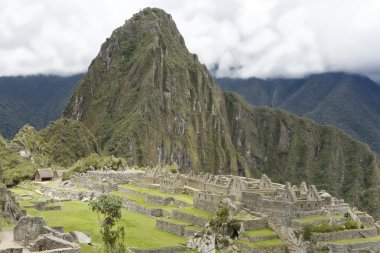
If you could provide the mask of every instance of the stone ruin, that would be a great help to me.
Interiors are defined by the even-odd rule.
[[[14,241],[18,243],[21,247],[27,249],[32,252],[43,252],[48,253],[52,252],[67,253],[80,253],[81,251],[79,245],[73,242],[74,240],[72,234],[63,232],[63,228],[52,228],[47,226],[43,218],[40,217],[24,216],[17,223],[14,229]]]
[[[349,219],[355,222],[359,228],[362,224],[366,229],[366,233],[357,235],[360,231],[351,230],[338,233],[318,236],[327,236],[330,240],[363,237],[380,235],[380,222],[375,223],[373,217],[364,212],[359,212],[356,208],[352,208],[343,200],[332,196],[326,191],[317,189],[315,185],[308,185],[304,182],[298,185],[273,183],[264,173],[260,178],[251,178],[229,175],[215,175],[208,173],[202,173],[195,175],[192,171],[188,174],[172,173],[161,167],[149,168],[142,178],[135,178],[132,183],[142,187],[158,189],[163,192],[172,193],[189,193],[193,194],[194,207],[209,213],[216,213],[221,203],[227,203],[231,217],[235,215],[247,214],[253,219],[242,222],[241,229],[255,230],[269,226],[274,230],[281,240],[285,242],[290,252],[305,252],[310,245],[310,241],[306,241],[301,237],[297,237],[295,231],[302,231],[302,225],[296,223],[296,219],[300,218],[325,216],[329,218],[329,224],[339,224],[344,221],[332,219],[333,215],[350,215]],[[206,252],[209,248],[205,246],[210,239],[204,233],[204,237],[193,237],[189,241],[192,247]],[[328,246],[331,252],[356,252],[351,244],[341,246],[333,244]],[[380,252],[380,242],[362,243],[364,250],[359,252]],[[167,231],[171,231],[177,226],[161,220],[157,226]],[[182,218],[173,210],[173,218]],[[186,228],[182,234],[186,235]],[[248,250],[243,252],[252,252]]]
[[[194,192],[194,206],[198,209],[210,212],[215,212],[220,202],[226,198],[240,203],[243,207],[255,212],[261,213],[278,218],[284,225],[289,225],[292,219],[312,216],[323,215],[327,213],[340,214],[345,214],[350,207],[344,200],[333,197],[325,191],[318,191],[315,185],[307,186],[304,181],[300,185],[282,184],[274,183],[264,174],[258,179],[229,175],[216,175],[201,172],[198,176],[193,173],[183,174],[167,172],[164,168],[156,167],[147,170],[142,178],[138,178],[134,180],[135,184],[148,187],[153,184],[159,185],[161,192],[174,193]],[[373,219],[368,219],[369,216],[364,214],[358,218],[365,219],[367,223],[374,225]]]

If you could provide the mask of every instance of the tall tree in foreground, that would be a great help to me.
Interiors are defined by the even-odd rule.
[[[101,232],[104,245],[104,253],[122,253],[126,252],[124,243],[124,239],[125,235],[124,226],[118,225],[118,222],[121,218],[121,212],[122,202],[120,198],[116,196],[106,195],[100,195],[97,199],[90,202],[89,205],[93,212],[97,213],[100,225],[100,232]]]

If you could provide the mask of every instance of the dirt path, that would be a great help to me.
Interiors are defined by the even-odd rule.
[[[21,246],[13,241],[13,231],[0,231],[0,249],[13,248],[20,248]],[[24,248],[23,253],[29,253],[31,252],[25,249]]]

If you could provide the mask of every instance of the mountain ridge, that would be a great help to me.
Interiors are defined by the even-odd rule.
[[[380,151],[380,131],[378,127],[380,123],[380,86],[365,76],[340,72],[335,72],[331,73],[326,73],[310,75],[299,79],[269,79],[265,80],[256,78],[246,79],[232,79],[224,78],[216,80],[222,89],[236,92],[242,94],[253,106],[260,107],[264,107],[268,106],[282,109],[298,115],[310,118],[322,124],[332,125],[336,126],[355,138],[368,144],[379,153]]]
[[[10,140],[24,124],[30,124],[39,129],[43,128],[51,121],[57,119],[74,88],[77,82],[83,74],[78,74],[66,77],[51,75],[12,76],[8,76],[0,77],[0,134]]]

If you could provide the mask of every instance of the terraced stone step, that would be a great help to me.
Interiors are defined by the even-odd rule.
[[[182,194],[172,194],[161,192],[160,190],[147,188],[142,187],[130,184],[125,184],[123,185],[119,185],[118,187],[118,191],[124,193],[128,194],[132,194],[140,196],[145,197],[148,202],[150,202],[163,205],[172,202],[174,206],[175,205],[179,207],[186,206],[191,206],[193,203],[193,197],[192,195]]]
[[[191,226],[187,226],[185,227],[184,236],[187,237],[191,237],[195,235],[197,233],[202,233],[203,230],[204,232],[204,228],[196,226],[190,225]]]
[[[185,227],[191,225],[190,223],[180,220],[174,219],[170,219],[160,218],[156,220],[156,227],[168,232],[179,236],[183,236],[185,232]]]
[[[365,229],[359,229],[345,230],[328,233],[315,233],[311,236],[311,240],[320,242],[329,241],[334,241],[347,239],[351,239],[364,238],[373,237],[377,236],[377,229],[375,228],[369,228]]]
[[[245,216],[237,216],[233,217],[233,219],[243,223],[244,229],[247,230],[258,230],[266,228],[268,225],[268,221],[266,218],[256,217],[249,215]]]
[[[119,192],[114,192],[111,194],[121,197],[123,202],[123,207],[128,210],[143,214],[147,216],[157,217],[170,216],[171,214],[171,210],[178,207],[172,206],[163,206],[149,203],[145,201],[144,197],[132,194],[123,193]]]
[[[193,225],[200,227],[204,227],[209,221],[211,219],[213,215],[209,213],[196,209],[192,207],[187,207],[185,208],[174,209],[173,208],[172,213],[173,218],[185,221]]]
[[[134,253],[175,253],[182,252],[186,250],[186,247],[184,246],[178,246],[174,247],[159,248],[145,249],[134,249],[136,248],[129,249]]]
[[[196,233],[203,231],[203,228],[191,225],[191,224],[182,220],[180,220],[172,218],[158,218],[156,221],[156,227],[163,230],[176,235],[188,237],[192,236]]]
[[[372,252],[380,252],[380,236],[376,236],[372,237],[364,238],[348,239],[333,241],[328,241],[320,243],[322,246],[326,246],[330,248],[330,252],[332,253],[336,253],[357,252],[361,250],[359,249],[370,249],[374,251]]]
[[[242,240],[244,240],[250,242],[257,242],[271,240],[278,239],[278,235],[272,230],[268,228],[263,228],[265,229],[255,230],[249,230],[244,232],[241,236]]]
[[[240,253],[286,253],[288,252],[286,244],[282,241],[278,239],[275,239],[271,240],[267,240],[256,242],[248,242],[240,240],[236,241],[236,245],[241,249]]]
[[[291,221],[291,227],[295,228],[298,230],[302,230],[304,225],[308,224],[315,225],[319,225],[330,221],[330,217],[326,216],[309,216],[311,217],[307,217],[294,219]],[[337,221],[342,220],[342,224],[344,222],[343,215],[337,214],[338,215],[333,215],[331,218],[332,220]]]

